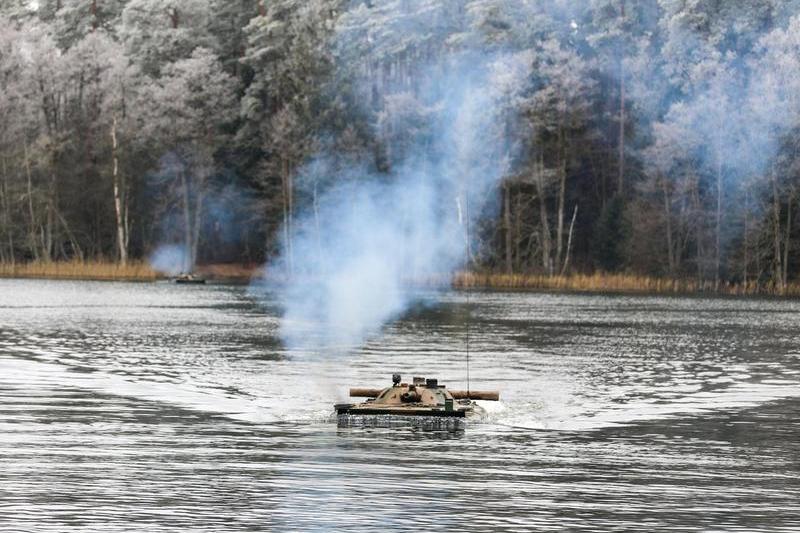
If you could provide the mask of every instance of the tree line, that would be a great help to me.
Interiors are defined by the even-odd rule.
[[[510,273],[627,272],[721,283],[755,283],[780,288],[795,276],[800,256],[797,209],[800,160],[800,2],[788,0],[592,0],[585,2],[500,0],[8,0],[0,8],[0,262],[146,258],[162,243],[182,243],[190,262],[262,262],[291,242],[292,224],[300,210],[313,209],[319,190],[336,185],[331,180],[306,178],[319,153],[333,154],[334,166],[364,165],[386,175],[436,130],[429,103],[420,100],[424,75],[459,50],[513,53],[531,66],[528,75],[507,77],[515,86],[504,106],[505,124],[497,130],[509,147],[507,176],[494,192],[475,235],[474,268]]]

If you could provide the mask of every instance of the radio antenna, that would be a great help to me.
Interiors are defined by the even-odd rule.
[[[465,226],[465,249],[466,253],[465,272],[465,279],[466,301],[467,315],[465,323],[466,368],[467,386],[467,394],[469,398],[470,386],[470,323],[471,319],[470,280],[469,278],[471,261],[469,211],[468,195],[465,189],[465,216],[464,220]]]

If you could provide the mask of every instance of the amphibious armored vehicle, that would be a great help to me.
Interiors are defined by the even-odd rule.
[[[499,391],[469,391],[450,390],[439,384],[437,379],[414,377],[411,384],[403,383],[401,374],[393,374],[392,386],[381,389],[351,388],[348,394],[352,397],[367,397],[366,402],[350,404],[335,404],[335,410],[339,417],[354,415],[385,415],[390,416],[463,418],[484,415],[486,411],[473,400],[499,400]]]
[[[205,284],[206,280],[205,279],[190,273],[183,273],[173,279],[176,284]]]

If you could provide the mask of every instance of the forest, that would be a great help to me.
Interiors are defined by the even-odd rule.
[[[289,271],[303,261],[297,228],[321,238],[319,210],[326,191],[340,190],[344,180],[390,182],[425,151],[434,151],[447,114],[448,93],[470,63],[492,61],[493,126],[456,122],[460,133],[503,150],[464,156],[461,165],[499,176],[484,191],[469,243],[468,266],[475,271],[553,276],[605,272],[693,280],[710,285],[750,284],[780,290],[797,278],[800,249],[800,2],[789,0],[162,0],[4,0],[0,6],[0,260],[4,264],[74,260],[136,261],[151,258],[166,245],[185,250],[185,270],[197,263],[265,263]],[[456,209],[444,191],[437,203],[444,210]]]

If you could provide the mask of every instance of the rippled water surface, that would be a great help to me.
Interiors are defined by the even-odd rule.
[[[800,531],[800,303],[793,301],[502,293],[424,294],[422,304],[356,353],[336,349],[326,356],[286,352],[277,337],[278,311],[267,296],[260,302],[243,287],[0,280],[0,529],[11,531],[383,531],[395,529],[498,531]],[[464,388],[465,319],[470,312],[471,388],[500,389],[503,402],[487,403],[488,419],[458,432],[421,431],[413,428],[339,428],[331,418],[331,404],[345,399],[347,387],[387,385],[393,372],[437,377],[454,388]]]

